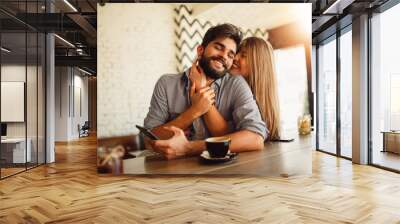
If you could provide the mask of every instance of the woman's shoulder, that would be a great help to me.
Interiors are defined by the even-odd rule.
[[[243,85],[247,85],[247,83],[245,79],[244,80],[243,76],[239,75],[232,75],[228,73],[222,78],[225,79],[225,82],[235,86],[240,85],[238,86]]]

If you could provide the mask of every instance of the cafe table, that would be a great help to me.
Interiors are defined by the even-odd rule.
[[[314,149],[314,139],[312,135],[306,136],[299,136],[292,142],[269,142],[264,145],[264,150],[238,153],[237,157],[233,160],[225,163],[215,164],[209,164],[205,163],[197,156],[183,158],[171,160],[167,160],[158,155],[154,155],[144,156],[123,160],[123,173],[129,175],[218,175],[230,175],[270,176],[279,176],[288,177],[300,175],[310,175],[312,171],[312,152]]]

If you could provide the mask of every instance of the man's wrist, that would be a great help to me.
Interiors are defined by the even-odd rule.
[[[202,115],[207,116],[209,116],[211,111],[212,110],[216,109],[215,105],[211,105],[207,112]]]
[[[192,120],[194,120],[202,116],[202,114],[192,106],[191,106],[188,111],[190,112],[188,113],[192,116]]]
[[[188,147],[187,155],[189,156],[200,155],[206,148],[205,141],[203,140],[197,140],[195,141],[190,141],[189,140],[187,148]]]

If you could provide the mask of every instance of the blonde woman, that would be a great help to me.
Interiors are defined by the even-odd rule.
[[[276,140],[280,138],[280,125],[279,102],[277,94],[277,88],[274,61],[273,49],[270,43],[260,38],[254,37],[249,37],[242,41],[230,71],[231,75],[240,75],[244,77],[251,89],[258,105],[260,112],[262,118],[266,124],[268,131],[268,140]],[[222,119],[220,114],[216,114],[214,109],[213,116],[208,118],[206,121],[207,126],[213,136],[228,134],[226,121]],[[208,84],[204,80],[204,75],[201,74],[201,70],[197,68],[196,70],[194,65],[191,70],[191,76],[192,80],[196,85],[196,90],[203,88]],[[214,120],[214,122],[207,122],[207,120]]]

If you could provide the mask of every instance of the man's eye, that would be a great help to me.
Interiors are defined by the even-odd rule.
[[[227,56],[231,59],[232,59],[236,56],[234,54],[230,54]]]
[[[218,50],[222,50],[222,47],[218,45],[215,45],[215,48]]]

